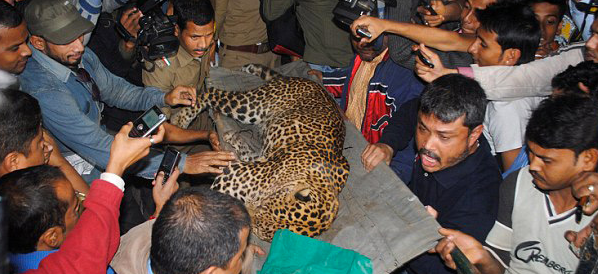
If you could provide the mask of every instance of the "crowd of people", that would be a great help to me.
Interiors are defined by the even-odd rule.
[[[361,155],[362,168],[368,171],[386,163],[396,173],[441,225],[438,246],[397,269],[395,273],[456,273],[452,252],[457,246],[480,273],[573,273],[579,264],[580,248],[598,226],[598,21],[593,21],[598,5],[591,1],[565,0],[432,0],[429,6],[419,0],[371,1],[377,7],[348,26],[338,22],[333,12],[338,0],[164,0],[156,9],[169,17],[173,38],[163,36],[148,47],[162,50],[166,42],[176,42],[176,52],[153,58],[141,53],[140,35],[145,35],[143,0],[20,0],[0,2],[0,194],[4,212],[9,266],[6,273],[180,273],[250,273],[251,258],[264,252],[248,242],[252,219],[241,201],[209,189],[209,182],[237,158],[232,152],[221,150],[218,134],[208,112],[201,113],[186,130],[165,122],[148,137],[130,137],[134,119],[150,107],[157,106],[168,117],[195,103],[198,92],[205,92],[212,68],[238,69],[245,64],[256,63],[274,68],[292,61],[305,62],[339,104],[347,122],[356,126],[369,143]],[[306,46],[301,58],[282,55],[269,43],[268,34],[273,21],[290,11],[296,16]],[[168,144],[181,152],[180,161],[172,174],[156,173]]]

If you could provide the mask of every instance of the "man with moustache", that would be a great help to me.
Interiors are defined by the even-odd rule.
[[[30,35],[30,46],[33,54],[20,77],[21,89],[38,100],[42,111],[44,125],[57,140],[61,151],[67,158],[79,162],[90,162],[86,165],[82,165],[81,173],[87,174],[87,178],[97,178],[100,172],[107,168],[110,148],[114,138],[100,126],[101,112],[105,104],[129,110],[139,111],[146,110],[155,105],[161,107],[180,104],[191,105],[195,102],[195,89],[179,85],[166,94],[154,87],[137,87],[114,75],[105,68],[94,53],[83,46],[83,36],[94,28],[93,24],[83,18],[69,1],[57,0],[34,0],[26,8],[24,15]],[[210,169],[210,172],[220,173],[220,169],[212,168],[212,164],[222,165],[229,162],[213,162],[226,159],[233,160],[232,153],[213,152],[209,151],[191,155],[182,154],[179,168],[183,173],[194,174],[201,173],[200,169]],[[154,178],[163,154],[153,150],[149,155],[132,168],[131,173],[146,178]],[[167,142],[184,143],[197,140],[203,137],[201,132],[190,132],[186,135],[176,134],[177,130],[174,126],[165,124]],[[205,161],[212,162],[206,165],[200,163]]]
[[[209,0],[178,0],[173,2],[173,9],[177,19],[175,34],[178,38],[180,45],[176,55],[169,58],[155,61],[155,70],[143,70],[142,75],[142,80],[145,86],[155,86],[166,92],[179,85],[195,87],[201,93],[205,87],[204,83],[209,74],[210,64],[210,57],[215,50],[214,10]],[[209,117],[208,112],[204,111],[198,115],[188,129],[200,130],[213,135],[216,139],[215,132],[210,131],[213,127],[213,123]],[[210,150],[209,144],[181,148],[184,152]],[[164,109],[166,115],[172,115],[180,109]]]
[[[465,231],[480,241],[483,241],[493,225],[498,211],[498,195],[501,176],[497,163],[490,153],[489,146],[482,134],[486,103],[486,97],[483,90],[476,81],[461,75],[451,74],[439,78],[428,85],[423,91],[420,102],[415,133],[416,147],[418,153],[409,187],[422,203],[428,207],[428,211],[437,214],[437,220],[442,227]],[[440,257],[435,254],[423,254],[407,264],[407,273],[453,273],[455,272],[445,267]]]

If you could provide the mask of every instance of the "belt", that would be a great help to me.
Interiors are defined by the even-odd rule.
[[[270,51],[270,49],[268,43],[263,43],[259,44],[245,45],[236,46],[224,45],[225,48],[229,50],[259,54],[265,53],[269,51]]]

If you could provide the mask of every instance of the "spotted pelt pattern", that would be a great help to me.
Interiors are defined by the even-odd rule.
[[[270,240],[277,229],[287,228],[302,235],[315,236],[328,229],[335,218],[339,207],[338,196],[349,176],[349,164],[342,154],[345,132],[344,123],[336,104],[323,88],[314,82],[300,78],[284,77],[267,68],[256,65],[247,65],[242,70],[268,81],[265,85],[245,92],[229,92],[210,88],[198,98],[199,106],[194,109],[190,108],[172,119],[174,123],[180,126],[187,126],[199,111],[210,108],[243,123],[257,125],[263,142],[261,153],[258,157],[245,157],[243,151],[246,146],[234,140],[234,134],[222,137],[240,152],[239,161],[233,163],[216,178],[212,188],[242,200],[250,211],[254,233],[263,240]]]

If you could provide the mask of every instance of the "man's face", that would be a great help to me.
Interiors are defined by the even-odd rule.
[[[240,249],[233,257],[229,262],[226,269],[218,268],[216,269],[215,274],[236,274],[241,273],[241,269],[244,261],[245,253],[248,244],[249,228],[243,228],[239,233],[239,238],[241,241]]]
[[[475,12],[476,9],[485,9],[487,5],[488,5],[496,1],[492,0],[467,0],[462,10],[461,15],[461,28],[464,33],[468,33],[472,34],[477,32],[476,31],[479,27],[479,22],[476,17]]]
[[[583,171],[582,161],[576,157],[574,151],[567,149],[546,149],[533,142],[528,141],[528,155],[530,163],[529,171],[533,177],[533,182],[537,188],[548,191],[560,190],[570,187],[573,178]]]
[[[594,21],[591,28],[591,34],[590,38],[586,41],[585,45],[586,49],[585,58],[586,61],[593,61],[594,63],[598,63],[598,20],[594,20]]]
[[[79,208],[81,205],[75,194],[74,190],[71,183],[65,179],[61,179],[54,182],[54,186],[58,199],[69,204],[64,219],[66,228],[64,232],[64,236],[66,236],[75,226],[79,219]],[[66,237],[61,237],[64,239]]]
[[[427,115],[420,112],[418,115],[418,123],[416,131],[416,142],[419,156],[424,170],[428,172],[434,172],[442,170],[452,166],[458,163],[467,157],[470,153],[477,140],[477,137],[471,137],[469,128],[463,125],[465,115],[450,123],[444,123],[433,115]]]
[[[368,62],[370,62],[382,53],[387,47],[387,36],[383,36],[383,44],[380,50],[376,51],[374,48],[374,42],[370,43],[364,43],[360,42],[361,38],[356,37],[353,35],[351,35],[351,41],[354,51],[355,49],[356,54],[360,56],[361,60]]]
[[[56,61],[70,68],[76,68],[80,62],[85,49],[83,43],[83,35],[66,45],[59,45],[46,41],[44,53]]]
[[[515,65],[507,63],[507,59],[505,58],[504,53],[501,47],[496,40],[497,34],[493,32],[490,32],[482,28],[477,29],[476,39],[474,43],[470,45],[468,51],[472,56],[474,62],[480,66],[505,65]]]
[[[206,53],[212,46],[214,42],[213,35],[214,37],[214,22],[213,19],[210,23],[201,26],[197,25],[190,21],[186,22],[186,28],[178,32],[178,37],[181,45],[189,54],[195,58],[203,57]]]
[[[28,156],[23,155],[25,154],[20,154],[21,160],[20,158],[18,169],[22,169],[34,166],[43,164],[48,163],[50,155],[53,149],[53,148],[49,143],[45,141],[43,130],[40,128],[38,134],[33,138],[29,146],[29,151]]]
[[[0,28],[0,69],[1,69],[14,74],[20,74],[25,68],[26,62],[32,53],[27,44],[28,40],[28,32],[24,20],[20,25],[14,28]]]
[[[547,2],[541,2],[539,3],[532,4],[532,8],[536,17],[540,24],[541,28],[542,35],[540,43],[540,47],[545,47],[543,46],[549,45],[554,42],[555,37],[560,30],[562,23],[559,17],[559,6],[551,4]]]

